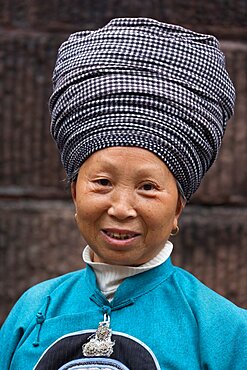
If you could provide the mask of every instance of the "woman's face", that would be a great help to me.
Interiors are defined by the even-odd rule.
[[[138,266],[150,260],[161,250],[168,239],[172,229],[176,228],[179,216],[182,210],[182,206],[178,194],[175,179],[164,163],[152,153],[144,149],[131,147],[114,147],[97,151],[87,159],[80,168],[77,181],[71,185],[72,195],[75,204],[77,216],[76,218],[79,229],[82,235],[94,252],[93,261],[119,265]]]

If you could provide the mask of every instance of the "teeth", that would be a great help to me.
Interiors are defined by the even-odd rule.
[[[124,234],[116,233],[106,232],[106,233],[109,237],[114,238],[120,240],[124,240],[132,238],[135,235],[131,234]]]

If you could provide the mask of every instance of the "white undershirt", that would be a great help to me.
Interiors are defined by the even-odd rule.
[[[93,262],[92,259],[93,253],[92,249],[88,246],[85,248],[82,255],[84,262],[92,267],[96,275],[97,282],[100,290],[105,295],[108,300],[112,300],[115,293],[118,287],[125,278],[147,271],[153,268],[158,266],[167,260],[171,254],[173,249],[173,245],[170,241],[166,241],[165,245],[161,251],[152,259],[146,263],[142,265],[135,267],[130,266],[112,265],[108,264],[99,262]]]

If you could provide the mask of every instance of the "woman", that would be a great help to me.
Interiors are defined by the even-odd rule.
[[[224,66],[224,58],[214,37],[192,32],[181,27],[162,23],[151,19],[115,19],[100,30],[74,33],[60,48],[54,74],[54,91],[50,101],[52,117],[51,131],[59,150],[69,180],[76,211],[75,216],[80,232],[88,244],[82,255],[87,268],[39,284],[26,292],[16,304],[1,330],[1,369],[129,369],[133,370],[172,369],[247,369],[246,352],[246,312],[209,289],[188,272],[172,265],[170,257],[172,246],[169,237],[178,231],[178,220],[184,206],[198,187],[203,176],[213,162],[219,150],[227,121],[233,113],[234,90]]]

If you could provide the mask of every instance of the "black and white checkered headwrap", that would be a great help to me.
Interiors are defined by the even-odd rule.
[[[132,146],[144,148],[154,153],[162,159],[180,184],[186,198],[189,199],[198,187],[203,176],[212,164],[218,152],[227,121],[233,113],[234,97],[234,89],[225,68],[224,57],[218,46],[218,41],[212,36],[199,34],[175,25],[165,24],[152,19],[142,18],[119,18],[111,21],[104,27],[95,31],[85,31],[74,33],[60,47],[53,77],[54,91],[49,103],[52,116],[51,131],[60,152],[62,161],[70,181],[74,178],[82,163],[94,152],[107,147],[118,146]]]

